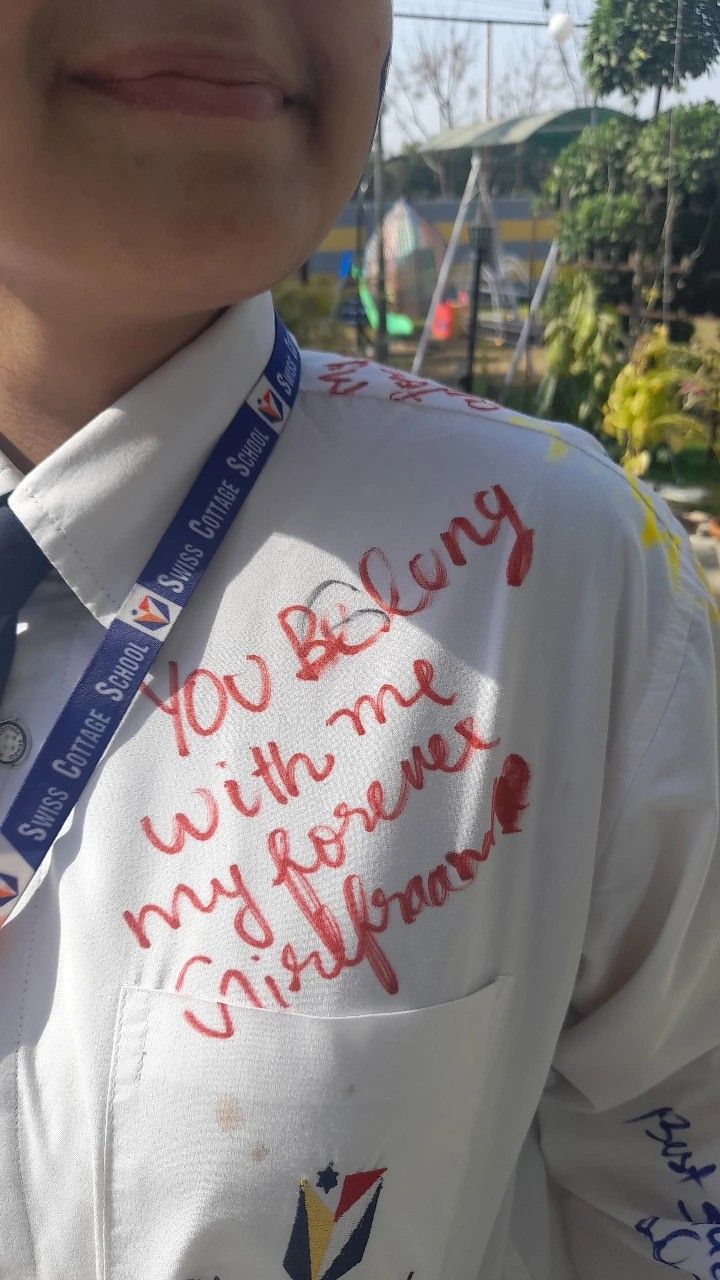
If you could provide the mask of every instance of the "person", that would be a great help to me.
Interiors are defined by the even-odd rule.
[[[298,351],[274,312],[269,289],[308,258],[354,190],[373,131],[391,36],[391,0],[5,0],[0,38],[0,255],[3,617],[0,1094],[0,1273],[9,1280],[337,1280],[343,1276],[407,1280],[653,1280],[667,1269],[708,1280],[720,1274],[720,933],[718,929],[717,613],[682,532],[660,500],[613,465],[593,438],[362,360]]]

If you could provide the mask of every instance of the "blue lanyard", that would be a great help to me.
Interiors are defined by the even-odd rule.
[[[280,319],[276,317],[275,345],[268,366],[211,453],[188,494],[133,587],[47,737],[0,830],[14,852],[0,856],[0,921],[38,868],[88,784],[171,631],[208,568],[271,453],[291,413],[299,390],[301,366],[299,349]],[[4,865],[15,874],[2,874]]]

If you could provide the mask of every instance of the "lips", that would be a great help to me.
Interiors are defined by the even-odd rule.
[[[259,122],[272,120],[290,106],[302,105],[303,95],[285,82],[280,74],[260,59],[194,48],[164,47],[122,51],[96,59],[72,75],[72,80],[82,87],[133,108],[212,117],[233,117]]]
[[[85,87],[133,108],[221,118],[234,117],[260,122],[270,120],[282,112],[284,105],[283,94],[273,86],[261,84],[232,84],[189,78],[171,73],[138,79],[105,80],[90,78],[84,80]]]

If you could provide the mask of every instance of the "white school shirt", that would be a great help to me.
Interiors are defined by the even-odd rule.
[[[669,1267],[704,1280],[720,1276],[720,999],[716,611],[679,527],[643,485],[631,485],[592,439],[364,362],[306,352],[300,400],[276,450],[33,887],[0,934],[0,1276],[5,1280],[559,1280],[656,1280]],[[273,342],[273,310],[268,296],[241,305],[22,479],[3,469],[14,509],[56,568],[29,603],[2,712],[33,740],[27,759],[1,774],[2,806],[8,807],[42,739],[210,449],[263,369]]]

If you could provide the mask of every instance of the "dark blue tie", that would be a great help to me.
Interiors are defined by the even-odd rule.
[[[0,501],[0,701],[1,705],[14,656],[18,615],[30,596],[50,569],[49,562],[7,504],[7,494]]]

